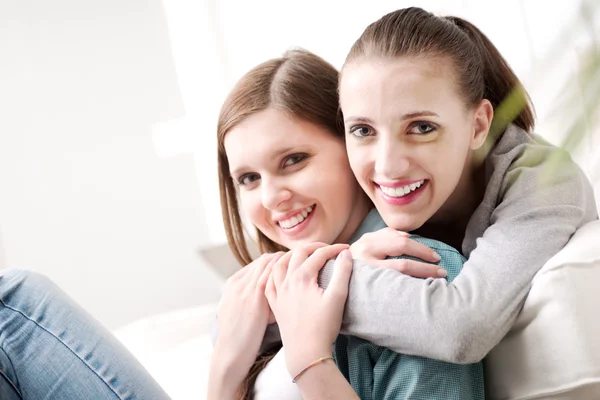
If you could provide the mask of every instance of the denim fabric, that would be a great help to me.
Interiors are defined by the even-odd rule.
[[[23,270],[0,270],[0,400],[117,400],[155,400],[170,399],[142,366],[115,337],[88,314],[49,280],[41,275]]]

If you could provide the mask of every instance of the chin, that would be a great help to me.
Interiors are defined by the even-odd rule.
[[[292,250],[307,243],[309,243],[303,240],[286,240],[279,244],[288,249]]]
[[[399,231],[410,232],[420,228],[425,222],[420,220],[422,219],[414,216],[406,215],[390,215],[388,216],[382,215],[382,217],[387,226],[395,230]]]
[[[301,239],[293,240],[288,240],[281,244],[287,248],[292,250],[301,246],[316,242],[323,242],[328,243],[318,237],[312,236],[308,237],[306,237]]]

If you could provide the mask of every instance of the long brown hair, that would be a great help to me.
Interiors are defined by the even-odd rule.
[[[325,128],[335,136],[344,138],[343,126],[338,111],[338,94],[337,90],[338,72],[333,66],[314,54],[304,50],[292,50],[285,53],[282,57],[269,60],[255,67],[240,79],[226,99],[220,111],[217,130],[218,138],[218,167],[220,194],[223,221],[229,245],[237,260],[244,266],[253,261],[247,243],[240,213],[236,190],[230,174],[228,160],[224,145],[224,139],[228,132],[250,116],[271,107],[287,112],[294,116]],[[261,253],[288,250],[269,239],[257,229],[258,245]]]
[[[241,78],[226,99],[220,111],[217,130],[218,138],[218,167],[220,194],[223,221],[229,245],[234,255],[241,265],[246,265],[253,261],[248,248],[238,202],[237,193],[230,173],[228,160],[224,144],[225,135],[249,116],[271,107],[284,111],[293,116],[323,127],[339,138],[344,138],[343,124],[338,110],[339,102],[337,89],[338,79],[338,71],[323,59],[307,51],[301,50],[293,50],[285,53],[282,57],[270,60],[258,65]],[[282,346],[271,347],[267,353],[260,354],[236,393],[236,400],[252,400],[254,385],[259,374]],[[258,246],[261,253],[287,250],[270,239],[257,229]]]
[[[283,346],[275,346],[264,353],[259,355],[258,356],[244,380],[238,389],[236,395],[236,400],[254,400],[254,388],[257,378],[260,373],[274,357],[281,348]]]
[[[451,16],[439,17],[420,8],[412,7],[391,12],[369,26],[352,47],[345,61],[345,65],[357,60],[367,58],[378,58],[391,59],[402,56],[431,58],[441,56],[452,60],[459,89],[468,106],[476,105],[483,99],[489,100],[496,112],[491,131],[502,132],[511,122],[530,133],[534,127],[534,111],[529,97],[518,78],[506,61],[488,38],[474,25],[463,19]],[[508,110],[498,113],[497,110],[506,99],[509,103]]]

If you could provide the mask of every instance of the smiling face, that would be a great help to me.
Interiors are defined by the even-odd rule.
[[[369,207],[368,200],[357,183],[350,168],[343,140],[326,129],[314,124],[291,116],[272,107],[249,116],[225,135],[224,143],[232,178],[237,186],[238,196],[243,214],[268,238],[288,248],[293,248],[301,244],[318,241],[327,243],[346,242],[365,216]]]
[[[469,193],[470,189],[472,152],[483,144],[488,133],[493,113],[491,104],[486,100],[473,107],[467,107],[457,88],[452,65],[447,58],[402,58],[381,60],[357,60],[345,66],[340,83],[340,99],[347,135],[346,143],[351,166],[361,186],[371,199],[388,226],[398,230],[411,231],[419,228],[426,222],[451,218],[453,213]]]

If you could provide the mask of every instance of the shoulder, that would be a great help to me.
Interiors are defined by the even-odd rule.
[[[441,258],[437,264],[448,272],[447,281],[453,281],[462,269],[463,265],[466,261],[466,259],[458,250],[451,246],[440,241],[419,236],[420,235],[411,235],[411,239],[421,243],[427,246],[438,253]]]
[[[451,246],[443,242],[413,234],[410,235],[411,239],[421,243],[434,250],[443,258],[445,254],[447,256],[464,258],[458,250]]]
[[[556,166],[566,167],[571,172],[575,172],[579,173],[577,164],[573,161],[568,151],[559,147],[553,145],[537,134],[530,134],[512,124],[505,131],[493,148],[488,157],[488,165],[497,170],[508,172],[520,168],[532,168],[540,170],[545,167]]]
[[[595,204],[593,192],[590,182],[582,170],[572,159],[568,151],[551,144],[538,135],[530,134],[515,126],[510,125],[492,150],[488,158],[488,163],[493,172],[486,191],[490,190],[497,191],[497,200],[500,202],[516,198],[530,198],[538,204],[550,203],[577,206],[586,209],[591,208]]]

